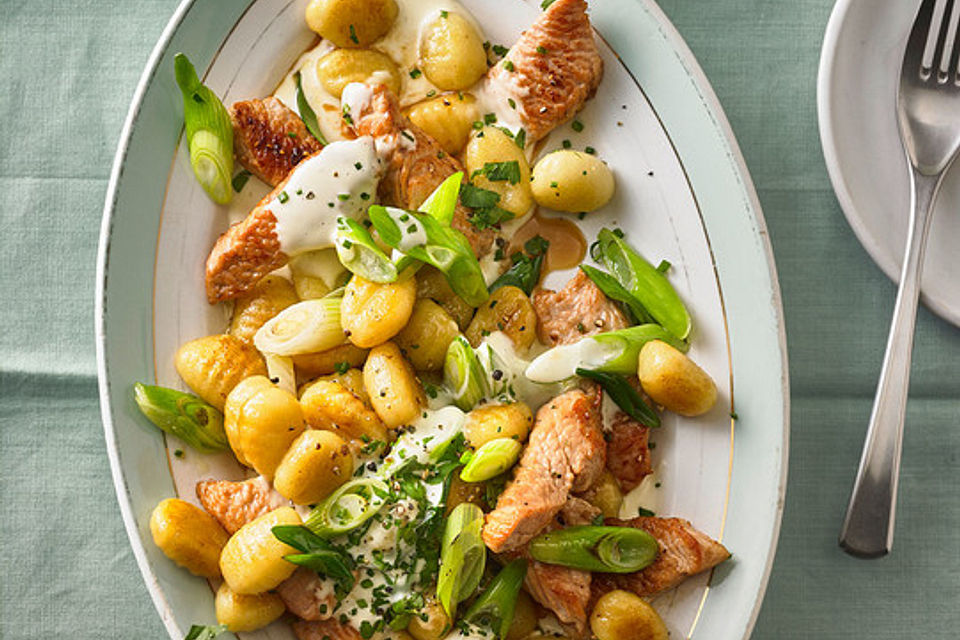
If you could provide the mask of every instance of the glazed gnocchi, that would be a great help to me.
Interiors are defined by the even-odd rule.
[[[457,155],[464,149],[471,134],[474,130],[474,123],[480,120],[480,114],[476,100],[472,95],[461,92],[455,92],[441,95],[419,103],[409,109],[407,115],[411,122],[436,140],[447,154]]]
[[[399,9],[395,0],[311,0],[306,8],[306,22],[309,28],[325,39],[329,40],[339,47],[352,48],[368,46],[386,34],[397,18]]]
[[[149,525],[154,543],[173,561],[196,575],[212,579],[220,577],[219,558],[222,550],[228,539],[227,533],[214,518],[198,507],[179,499],[167,499],[160,502],[151,514]]]
[[[415,369],[419,371],[433,371],[442,368],[448,346],[460,333],[456,322],[438,304],[427,298],[420,298],[416,303],[407,325],[396,337],[396,343]]]
[[[364,49],[336,49],[318,60],[316,70],[319,79],[326,92],[339,99],[347,84],[354,82],[368,82],[372,84],[384,84],[394,93],[400,93],[401,80],[397,66],[390,57],[376,50]]]
[[[505,286],[498,289],[491,295],[490,299],[479,308],[465,332],[467,338],[473,346],[479,345],[485,337],[496,331],[502,332],[510,338],[517,350],[523,352],[532,345],[536,337],[537,316],[529,297],[520,289],[514,286]]]
[[[487,57],[482,38],[474,26],[463,16],[455,12],[443,10],[424,30],[421,38],[419,61],[420,67],[426,76],[434,85],[443,90],[464,90],[475,84],[487,70]]]
[[[311,429],[304,432],[293,442],[276,469],[274,477],[274,486],[281,495],[298,505],[308,505],[317,503],[350,478],[353,472],[353,457],[346,441],[331,431]]]
[[[245,632],[254,631],[268,625],[280,617],[286,609],[281,597],[274,593],[242,594],[234,593],[225,582],[217,590],[215,598],[215,612],[218,623],[226,625],[229,632]]]
[[[366,440],[387,441],[389,437],[386,427],[378,415],[360,396],[341,384],[328,380],[318,380],[305,387],[300,399],[306,421],[313,429],[326,429],[338,431],[348,438],[356,440]]]
[[[302,520],[293,508],[281,507],[263,515],[245,525],[230,537],[223,549],[219,559],[219,565],[225,583],[233,593],[242,595],[261,594],[275,588],[293,573],[297,566],[284,560],[283,556],[297,553],[296,549],[278,540],[272,533],[273,527],[283,525],[300,525]]]
[[[468,413],[463,429],[468,444],[474,449],[478,449],[488,442],[500,438],[511,438],[521,442],[525,442],[533,423],[533,417],[530,408],[521,402],[489,406],[474,409]]]
[[[359,276],[354,276],[346,286],[341,307],[343,328],[352,344],[362,348],[371,348],[390,340],[406,325],[412,313],[416,298],[416,278],[411,276],[397,282],[388,284],[381,284],[369,281]]]
[[[228,333],[251,345],[253,337],[262,326],[281,311],[299,301],[297,293],[290,281],[280,276],[270,275],[264,278],[247,294],[237,299],[235,303]]]
[[[179,348],[174,358],[175,368],[182,379],[196,394],[215,407],[222,411],[228,395],[237,384],[250,376],[267,375],[266,365],[260,354],[254,347],[231,335],[214,335],[187,342]]]
[[[424,392],[411,365],[403,356],[395,343],[387,342],[371,350],[363,369],[364,383],[374,409],[384,423],[390,428],[396,428],[410,423],[420,415],[420,409],[427,404]]]
[[[486,126],[472,135],[464,153],[464,160],[468,175],[473,176],[474,185],[497,193],[501,197],[498,206],[510,212],[516,217],[521,217],[529,212],[534,203],[530,185],[530,168],[522,149],[498,127]],[[516,162],[519,170],[518,180],[492,180],[482,173],[488,164]]]
[[[533,196],[540,206],[564,212],[589,212],[597,210],[607,204],[614,195],[615,183],[613,173],[608,165],[594,155],[583,152],[570,150],[559,150],[545,156],[535,164],[531,185]]]

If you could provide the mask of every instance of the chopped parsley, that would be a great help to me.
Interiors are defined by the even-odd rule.
[[[412,79],[416,79],[420,77],[422,74],[421,70],[418,68],[413,68],[409,73],[409,74]]]
[[[488,113],[483,116],[483,120],[484,124],[490,125],[497,122],[497,117],[495,113]]]
[[[543,0],[540,5],[543,10],[545,10],[551,6],[555,1],[556,0]]]
[[[514,99],[512,98],[508,98],[508,104],[511,108],[515,110],[516,108],[516,103]]]
[[[503,65],[505,69],[509,72],[511,72],[515,71],[515,67],[512,61],[510,60],[506,60]]]
[[[541,269],[549,247],[549,241],[538,235],[528,240],[524,245],[524,252],[516,252],[511,257],[513,265],[488,288],[492,292],[503,286],[516,286],[529,295],[540,279]]]
[[[650,510],[643,507],[638,507],[638,515],[645,517],[652,517],[656,515],[656,513]]]
[[[445,19],[448,18],[449,14],[450,13],[446,10],[441,10],[440,13],[441,17]]]
[[[338,362],[334,365],[334,370],[341,375],[346,373],[353,367],[349,361],[342,361]]]
[[[483,175],[489,180],[494,182],[501,181],[507,181],[514,186],[519,183],[521,179],[521,174],[519,162],[515,160],[506,162],[489,162],[484,164],[483,168],[476,171],[472,177],[479,175]]]

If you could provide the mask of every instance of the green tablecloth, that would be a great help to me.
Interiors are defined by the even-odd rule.
[[[789,489],[778,554],[755,638],[862,638],[957,637],[960,618],[960,502],[953,489],[959,483],[960,331],[922,309],[919,320],[895,553],[879,561],[846,558],[836,546],[837,532],[858,457],[896,290],[857,244],[836,203],[821,158],[815,112],[815,79],[820,43],[831,5],[830,0],[661,0],[664,7],[699,58],[732,122],[760,195],[776,253],[787,319],[793,401]],[[121,123],[147,57],[177,0],[141,0],[135,3],[88,0],[0,1],[0,328],[0,638],[165,637],[139,573],[121,524],[105,452],[97,402],[93,333],[94,265],[102,202]]]

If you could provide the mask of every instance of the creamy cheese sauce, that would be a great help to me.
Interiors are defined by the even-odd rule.
[[[540,355],[530,363],[526,370],[526,375],[531,381],[543,383],[562,381],[573,377],[578,367],[593,369],[607,361],[611,355],[617,354],[621,350],[617,345],[605,344],[588,337],[571,344],[556,346]]]
[[[382,165],[376,155],[372,138],[363,137],[356,140],[336,142],[327,146],[318,154],[300,163],[293,171],[284,189],[265,205],[277,219],[276,230],[282,251],[291,256],[308,251],[333,247],[337,215],[358,219],[363,215],[375,197]]]

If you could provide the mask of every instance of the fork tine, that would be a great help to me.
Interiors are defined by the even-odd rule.
[[[934,15],[939,4],[938,0],[924,0],[921,4],[909,35],[903,61],[902,74],[917,74],[925,81],[929,76],[929,71],[932,65],[934,50],[937,38],[930,38]]]
[[[943,85],[949,78],[949,73],[954,63],[955,45],[958,11],[960,4],[952,0],[947,0],[944,9],[942,24],[940,30],[937,46],[939,62],[937,77],[937,82]]]

